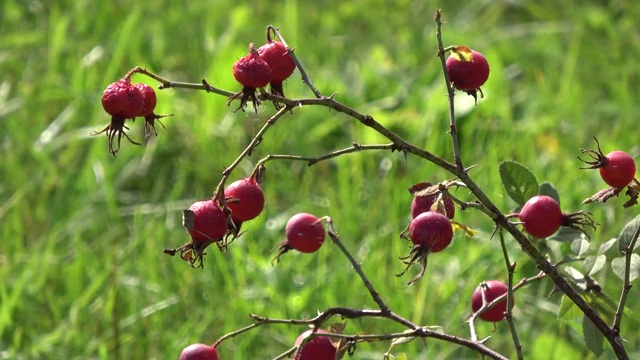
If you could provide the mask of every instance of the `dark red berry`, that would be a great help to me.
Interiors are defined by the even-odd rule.
[[[442,213],[444,211],[449,219],[453,219],[455,214],[455,207],[453,201],[448,197],[441,197],[440,202],[437,207],[437,209],[432,209],[432,207],[439,196],[436,194],[431,195],[421,196],[414,196],[411,206],[411,213],[413,218],[417,217],[419,214],[430,211],[437,211]]]
[[[332,343],[330,338],[326,336],[316,336],[304,344],[299,350],[294,353],[293,358],[295,360],[325,360],[334,359],[336,354],[337,349]],[[307,330],[296,339],[295,345],[298,346],[312,333],[312,330]],[[318,334],[327,334],[328,332],[319,328],[316,332]]]
[[[290,77],[296,67],[295,63],[287,51],[286,47],[281,42],[271,41],[264,45],[263,45],[257,50],[261,58],[269,65],[271,72],[271,76],[270,81],[273,82],[281,83],[289,77]]]
[[[550,236],[556,232],[565,221],[565,217],[560,208],[559,204],[551,197],[544,195],[539,195],[533,197],[526,202],[519,214],[520,220],[523,224],[525,231],[536,238],[545,238]]]
[[[231,96],[228,101],[228,105],[234,100],[241,97],[241,104],[236,110],[245,108],[248,101],[251,100],[257,113],[257,108],[260,103],[255,94],[256,88],[261,88],[266,86],[271,81],[271,70],[268,64],[260,56],[252,42],[249,46],[249,54],[235,62],[233,69],[233,75],[238,82],[243,85],[243,90]]]
[[[446,61],[446,66],[450,82],[452,83],[453,87],[459,90],[464,91],[476,98],[477,91],[480,91],[482,97],[482,92],[480,88],[488,79],[490,70],[489,65],[485,57],[480,53],[465,46],[458,46],[453,49],[451,54]]]
[[[201,344],[192,344],[183,349],[180,355],[179,360],[219,360],[219,356],[215,348],[209,345]]]
[[[233,67],[233,74],[236,80],[244,86],[244,87],[257,88],[265,87],[271,79],[271,70],[268,63],[262,59],[252,43],[249,46],[249,53],[248,55],[237,60]]]
[[[426,249],[431,253],[442,251],[451,243],[453,235],[453,230],[449,219],[445,216],[437,212],[429,211],[420,214],[411,221],[409,228],[409,237],[415,245],[419,245]]]
[[[213,241],[217,241],[225,235],[228,229],[227,218],[225,214],[220,208],[215,200],[207,200],[205,201],[199,201],[191,205],[188,209],[193,213],[194,217],[193,228],[187,229],[193,239],[198,241],[207,243]]]
[[[130,118],[134,118],[139,115],[144,106],[144,96],[137,88],[132,85],[129,79],[123,79],[111,84],[104,90],[102,98],[102,104],[105,111],[113,117],[125,119]]]
[[[225,197],[228,199],[226,205],[232,212],[233,219],[242,222],[253,219],[260,215],[264,207],[264,195],[259,185],[253,177],[249,177],[249,178],[237,180],[228,186],[225,190]]]
[[[598,147],[597,150],[585,149],[580,149],[581,152],[590,156],[592,160],[579,159],[591,166],[582,169],[598,169],[603,180],[610,186],[617,189],[620,189],[630,184],[635,178],[636,167],[634,159],[628,153],[619,150],[613,151],[606,155],[601,151],[599,141],[595,139]]]
[[[144,104],[143,107],[137,116],[141,116],[143,117],[150,116],[154,115],[154,111],[157,104],[157,97],[154,89],[150,86],[146,84],[142,83],[137,83],[133,85],[143,96],[143,100]]]
[[[273,261],[279,261],[280,256],[292,249],[296,250],[303,253],[312,253],[318,250],[324,242],[326,233],[321,221],[314,215],[306,213],[299,213],[290,218],[285,227],[286,240],[279,246],[279,252]]]
[[[484,282],[478,286],[472,294],[471,303],[473,312],[476,313],[483,305],[482,293],[484,290],[486,303],[488,304],[499,297],[509,292],[507,285],[497,280],[490,280]],[[497,322],[504,319],[507,308],[507,299],[505,298],[490,309],[485,311],[479,315],[480,319],[490,322]],[[511,303],[511,307],[513,308],[513,303]]]
[[[634,159],[626,152],[617,150],[609,153],[605,156],[606,160],[603,166],[599,168],[600,175],[605,182],[612,187],[617,188],[622,188],[628,185],[635,177],[636,168]]]

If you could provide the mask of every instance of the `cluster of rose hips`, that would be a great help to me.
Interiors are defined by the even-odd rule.
[[[438,186],[426,182],[414,185],[409,190],[414,196],[411,206],[412,219],[407,229],[402,232],[400,236],[411,241],[413,245],[410,252],[406,257],[402,257],[407,267],[399,276],[403,275],[411,265],[418,263],[422,264],[422,271],[409,283],[410,285],[421,278],[425,271],[427,258],[429,254],[442,251],[450,245],[453,237],[453,228],[451,222],[455,214],[454,202],[448,197],[443,195]]]
[[[269,83],[272,95],[273,94],[284,98],[283,82],[291,76],[296,66],[286,47],[280,42],[271,40],[271,28],[268,28],[266,33],[267,43],[256,49],[252,42],[249,46],[249,54],[239,59],[233,66],[233,74],[235,78],[243,87],[241,91],[231,96],[228,101],[228,105],[235,99],[240,98],[240,105],[236,110],[245,108],[248,101],[251,101],[256,112],[260,103],[256,95],[256,89],[266,87]],[[279,108],[278,102],[274,102],[275,108]]]
[[[260,215],[264,208],[265,200],[263,192],[257,180],[259,176],[255,173],[247,178],[238,180],[229,185],[224,191],[224,204],[215,196],[210,199],[196,202],[183,212],[183,224],[190,236],[189,242],[175,249],[164,249],[165,254],[173,255],[178,254],[193,267],[202,267],[204,251],[210,244],[217,244],[222,250],[232,241],[241,235],[240,228],[244,222],[254,219]],[[286,239],[279,246],[279,252],[274,260],[278,260],[285,253],[293,249],[303,253],[312,253],[318,250],[324,242],[326,233],[322,224],[323,220],[309,213],[298,213],[290,218],[285,227]]]
[[[121,138],[124,136],[133,144],[139,145],[141,144],[133,140],[124,131],[129,129],[125,124],[126,119],[133,121],[138,117],[144,118],[145,122],[145,134],[144,141],[147,142],[151,134],[157,135],[155,124],[156,121],[164,126],[159,119],[170,115],[158,115],[154,113],[157,102],[156,94],[153,88],[147,84],[141,83],[132,84],[129,76],[125,76],[124,78],[111,84],[105,89],[101,100],[103,108],[111,117],[110,123],[102,130],[94,133],[93,135],[97,135],[102,133],[106,133],[109,145],[109,152],[115,156],[120,147]],[[117,138],[117,147],[113,145]]]

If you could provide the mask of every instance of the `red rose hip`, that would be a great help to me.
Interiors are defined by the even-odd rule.
[[[558,203],[551,197],[544,195],[540,195],[530,198],[525,204],[518,215],[524,227],[525,231],[535,238],[546,238],[553,234],[563,225],[565,216],[563,214]]]
[[[201,344],[192,344],[183,349],[179,357],[179,360],[219,360],[219,356],[215,348],[209,345]]]
[[[332,343],[329,337],[319,335],[305,343],[299,350],[294,353],[293,358],[295,360],[325,360],[334,359],[336,354],[337,349],[335,347]],[[307,330],[296,339],[295,345],[298,346],[312,333],[312,330]],[[319,329],[315,332],[318,334],[325,334],[329,332]]]
[[[486,302],[488,304],[499,297],[509,292],[507,285],[500,281],[496,280],[490,280],[484,282],[476,288],[472,295],[471,301],[472,309],[474,313],[481,309],[483,304],[482,293],[484,289]],[[505,313],[507,309],[507,299],[505,298],[490,309],[485,311],[479,315],[480,319],[490,322],[497,322],[503,320],[505,317]],[[513,307],[513,302],[510,306]]]
[[[489,65],[485,57],[480,53],[465,46],[459,46],[452,49],[452,54],[446,59],[446,67],[450,82],[454,88],[463,91],[472,96],[477,100],[477,92],[479,91],[481,96],[484,96],[480,87],[487,81],[490,72]]]
[[[445,216],[437,212],[429,211],[420,214],[412,220],[409,226],[409,236],[413,244],[422,246],[427,249],[430,253],[440,252],[450,245],[453,235],[453,230],[449,219]]]
[[[238,180],[229,185],[225,190],[225,196],[227,199],[227,206],[232,212],[232,217],[236,220],[243,222],[253,219],[260,215],[264,207],[264,195],[259,185],[253,177],[249,177],[249,178]]]
[[[137,88],[132,85],[129,79],[123,79],[111,84],[105,89],[101,100],[104,110],[113,117],[125,119],[130,118],[134,118],[139,115],[144,106],[144,96]]]
[[[214,200],[208,200],[204,201],[199,201],[191,205],[189,209],[194,215],[193,229],[187,229],[193,239],[202,242],[216,241],[223,237],[227,233],[228,227],[227,219],[225,214]]]

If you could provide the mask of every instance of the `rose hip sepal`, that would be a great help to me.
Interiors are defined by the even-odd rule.
[[[137,88],[132,85],[129,78],[124,78],[111,84],[105,89],[101,100],[103,108],[111,117],[110,123],[104,129],[92,133],[93,136],[105,133],[108,139],[109,152],[115,157],[120,147],[121,139],[123,136],[133,144],[142,145],[133,140],[126,134],[125,130],[130,130],[125,124],[125,119],[132,119],[136,117],[144,107],[144,96]],[[114,146],[114,142],[117,136],[117,147]]]
[[[183,226],[192,237],[189,242],[175,249],[165,249],[163,253],[173,256],[178,252],[181,258],[195,268],[202,268],[203,264],[204,250],[213,243],[218,244],[227,234],[230,226],[226,215],[215,200],[211,200],[199,201],[191,205],[189,209],[183,211]],[[224,247],[219,244],[220,249]]]
[[[278,262],[281,256],[287,252],[293,249],[303,253],[312,253],[318,250],[324,243],[326,232],[322,224],[322,220],[311,214],[307,213],[299,213],[290,218],[286,225],[285,230],[286,238],[284,242],[279,245],[279,252],[273,260]]]
[[[243,90],[231,96],[228,100],[227,106],[236,98],[241,98],[241,102],[239,107],[235,111],[240,109],[244,110],[248,101],[252,102],[257,114],[257,108],[260,104],[255,92],[257,88],[262,88],[269,84],[271,77],[271,70],[269,66],[260,56],[252,42],[249,46],[249,54],[239,59],[233,66],[233,74],[235,78],[243,87]]]

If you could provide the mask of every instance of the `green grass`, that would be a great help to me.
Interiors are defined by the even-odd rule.
[[[124,143],[116,159],[107,152],[106,138],[88,136],[110,121],[100,106],[101,90],[137,65],[177,81],[199,82],[203,78],[223,89],[239,90],[229,69],[250,42],[262,43],[266,24],[279,26],[321,92],[371,115],[409,141],[439,155],[451,158],[445,90],[437,58],[433,18],[437,6],[444,10],[446,44],[466,44],[484,53],[493,67],[483,100],[474,108],[465,95],[457,96],[461,149],[466,164],[477,164],[471,175],[505,213],[514,208],[499,182],[497,163],[508,158],[527,164],[541,181],[551,181],[560,191],[564,210],[578,210],[582,200],[604,186],[596,172],[578,171],[578,148],[593,147],[597,135],[605,151],[624,148],[638,158],[637,126],[640,38],[636,34],[640,6],[576,1],[471,2],[457,1],[328,1],[309,3],[291,0],[277,3],[194,2],[182,4],[169,1],[97,2],[5,0],[0,7],[0,326],[0,359],[173,359],[187,343],[213,341],[224,334],[250,324],[250,312],[275,318],[307,318],[332,305],[372,309],[375,305],[337,248],[328,244],[315,256],[288,254],[272,267],[270,250],[281,240],[286,219],[299,210],[332,217],[341,236],[392,310],[423,325],[441,325],[448,333],[468,337],[467,316],[471,292],[482,279],[507,277],[498,242],[490,239],[491,221],[470,209],[457,218],[481,232],[471,240],[458,235],[450,249],[430,259],[427,277],[407,289],[408,277],[396,278],[408,246],[396,236],[406,226],[411,198],[406,188],[415,182],[445,180],[449,175],[416,157],[377,152],[350,155],[312,167],[286,161],[269,163],[264,188],[268,202],[264,214],[246,226],[247,232],[224,253],[209,249],[204,270],[194,270],[161,250],[187,242],[179,211],[212,193],[223,169],[232,162],[274,110],[267,104],[258,113],[231,112],[222,96],[182,90],[160,91],[157,113],[173,114],[155,142],[143,148]],[[317,155],[358,143],[380,143],[386,140],[346,116],[320,108],[302,108],[277,122],[254,154],[235,171],[233,179],[247,175],[257,160],[270,153]],[[554,286],[545,279],[517,293],[516,322],[526,358],[594,359],[583,343],[579,321],[557,319],[560,296],[546,297]],[[223,359],[272,358],[288,349],[303,328],[272,324],[223,342],[220,351]],[[593,235],[593,252],[638,213],[636,208],[622,210],[622,198],[586,207],[602,226]],[[430,339],[396,347],[394,353],[406,352],[410,359],[478,358],[474,352]],[[479,324],[479,336],[493,336],[487,344],[510,357],[515,356],[507,325]],[[636,287],[630,293],[630,315],[622,324],[631,358],[638,356]],[[383,320],[350,320],[346,331],[373,333],[404,330]],[[512,239],[508,239],[511,258],[518,263],[516,280],[538,272]],[[359,345],[355,359],[380,359],[388,346],[385,342]],[[608,268],[597,276],[610,298],[618,299],[621,284]],[[311,97],[296,75],[285,84],[289,97]],[[135,123],[130,134],[140,139],[140,123]],[[152,80],[138,75],[134,79],[156,85]]]

